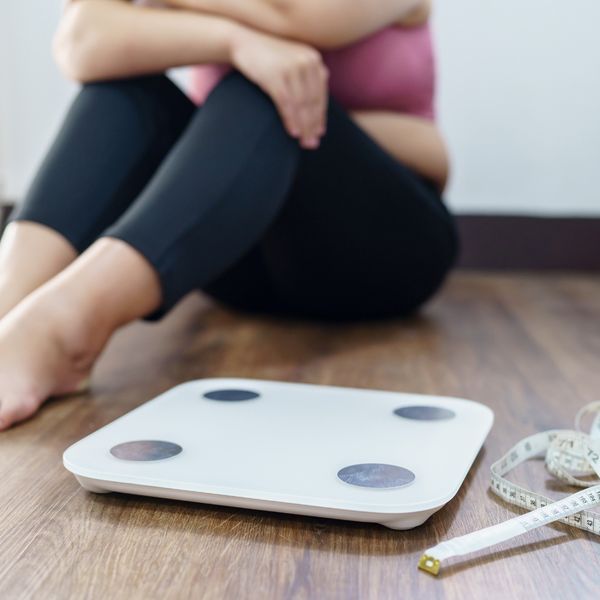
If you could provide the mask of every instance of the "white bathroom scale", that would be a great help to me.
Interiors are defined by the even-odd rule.
[[[213,504],[349,520],[378,523],[394,529],[406,529],[418,526],[455,496],[494,422],[492,411],[484,405],[463,399],[372,390],[233,378],[192,380],[165,392],[67,448],[63,462],[85,489],[95,492],[119,492]]]

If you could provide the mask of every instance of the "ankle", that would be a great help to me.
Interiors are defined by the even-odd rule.
[[[91,366],[106,343],[116,328],[112,324],[97,307],[93,308],[89,302],[82,301],[82,297],[78,294],[73,294],[67,286],[46,284],[31,294],[17,307],[16,311],[25,313],[28,319],[37,323],[42,327],[48,337],[54,340],[61,352],[67,356],[84,370]]]
[[[106,329],[112,331],[129,322],[150,313],[158,307],[161,301],[161,292],[159,279],[155,270],[140,253],[124,242],[110,238],[103,238],[98,241],[71,265],[46,285],[43,289],[54,294],[57,299],[67,304],[84,319],[88,319]]]

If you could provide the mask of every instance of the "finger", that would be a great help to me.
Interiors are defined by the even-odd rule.
[[[327,127],[327,116],[329,101],[329,71],[325,65],[321,65],[318,75],[322,93],[320,97],[321,101],[320,109],[321,120],[320,118],[321,128],[318,135],[322,136],[325,134]]]
[[[305,147],[310,139],[314,135],[311,129],[310,116],[310,112],[307,105],[307,91],[302,73],[299,68],[288,74],[287,83],[294,101],[297,120],[300,128],[300,141],[302,146]]]
[[[275,104],[281,119],[282,119],[284,126],[289,135],[296,138],[300,137],[301,131],[300,126],[296,117],[296,111],[294,107],[294,103],[290,93],[287,88],[286,84],[282,81],[270,95]]]
[[[305,103],[305,107],[308,123],[308,137],[307,141],[308,147],[313,148],[318,147],[319,143],[320,132],[323,126],[322,112],[323,96],[323,90],[319,80],[319,75],[318,73],[319,65],[315,64],[304,71],[303,75],[304,85],[306,90]]]
[[[16,423],[26,419],[33,415],[39,407],[39,403],[32,398],[26,397],[4,395],[0,401],[0,431],[7,429]]]
[[[325,133],[326,127],[326,117],[328,102],[328,72],[327,68],[324,64],[320,55],[317,53],[311,57],[310,68],[306,71],[305,76],[306,85],[310,101],[309,106],[312,136],[309,143],[315,148],[319,146],[321,136]]]
[[[312,109],[312,113],[315,126],[315,132],[318,139],[325,133],[326,127],[326,121],[328,101],[328,75],[326,67],[321,63],[314,68],[311,73],[311,93],[313,98]]]

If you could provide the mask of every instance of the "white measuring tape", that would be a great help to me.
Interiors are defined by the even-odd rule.
[[[441,562],[454,556],[462,555],[489,547],[555,521],[560,521],[600,536],[600,513],[588,510],[600,504],[600,401],[584,406],[577,414],[575,421],[575,430],[552,430],[532,435],[520,441],[505,455],[491,466],[491,490],[508,502],[532,511],[501,523],[443,542],[427,550],[418,563],[419,568],[435,575],[439,572]],[[528,490],[507,480],[504,475],[524,461],[544,455],[547,470],[566,484],[587,488],[556,502],[540,494]],[[584,433],[581,429],[583,418],[595,414],[589,434]],[[591,480],[581,478],[596,475]]]

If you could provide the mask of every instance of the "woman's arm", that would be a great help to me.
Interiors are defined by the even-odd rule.
[[[182,8],[229,17],[247,25],[275,35],[298,40],[318,48],[333,48],[346,45],[362,38],[385,26],[397,23],[420,6],[425,0],[165,0],[169,5]]]
[[[242,26],[226,18],[185,11],[152,8],[132,5],[125,0],[71,0],[66,7],[53,41],[53,51],[56,62],[67,77],[81,82],[160,72],[172,67],[208,62],[230,63],[233,39]]]
[[[228,19],[185,11],[135,6],[124,0],[70,0],[54,39],[54,55],[63,72],[75,81],[86,82],[162,72],[171,67],[202,63],[230,63],[272,98],[290,135],[299,139],[304,148],[315,148],[324,132],[327,101],[327,71],[320,54],[312,47],[256,31]]]
[[[421,26],[428,22],[432,11],[432,0],[421,0],[413,10],[409,12],[396,22],[396,25],[407,27],[416,27]]]

